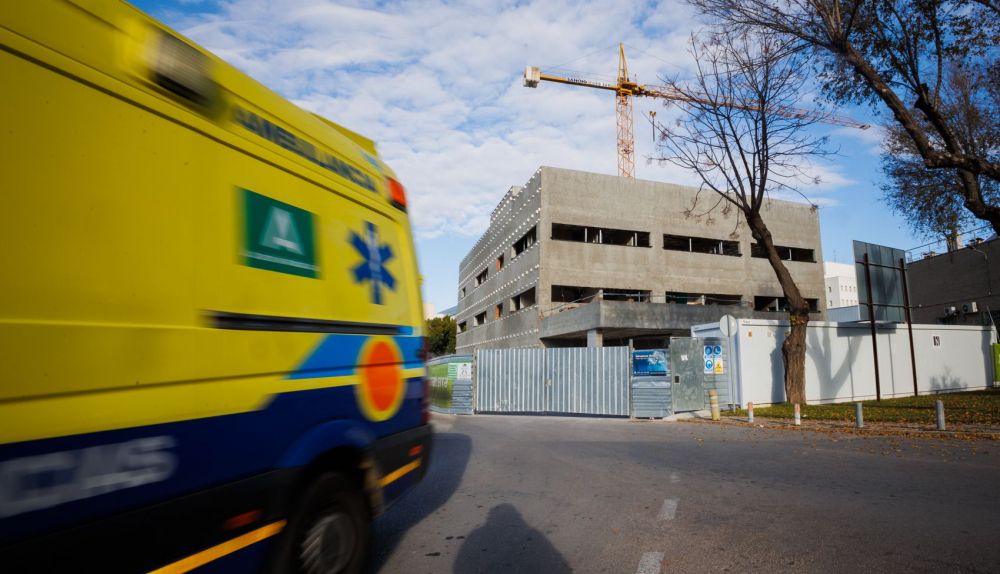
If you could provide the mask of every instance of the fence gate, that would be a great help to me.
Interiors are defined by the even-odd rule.
[[[476,353],[476,411],[503,413],[555,413],[629,416],[629,352],[627,347],[603,347],[599,348],[502,349],[481,349]]]

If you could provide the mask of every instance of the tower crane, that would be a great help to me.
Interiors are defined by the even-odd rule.
[[[613,84],[598,81],[544,74],[538,67],[530,66],[525,68],[523,86],[535,89],[541,81],[545,81],[606,90],[615,92],[616,97],[617,141],[619,176],[635,178],[635,170],[632,96],[658,98],[675,101],[684,101],[714,104],[719,101],[687,94],[666,86],[639,84],[631,79],[628,70],[623,44],[619,44],[619,57],[617,83]],[[827,114],[817,110],[783,107],[776,110],[778,114],[790,117],[809,119],[829,124],[855,128],[865,130],[871,126],[846,117]],[[757,109],[735,103],[726,103],[731,107],[750,110]]]

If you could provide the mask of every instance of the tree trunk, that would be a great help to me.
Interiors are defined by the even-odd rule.
[[[789,315],[791,326],[790,331],[786,336],[782,346],[782,352],[785,374],[784,385],[787,402],[794,404],[805,404],[806,400],[805,389],[805,358],[807,326],[809,319],[808,310],[803,314],[791,311]]]
[[[760,215],[755,213],[747,218],[748,225],[755,240],[764,247],[768,260],[774,271],[790,308],[789,319],[791,327],[783,342],[782,351],[784,370],[784,387],[787,402],[795,404],[805,404],[806,399],[805,388],[805,360],[807,327],[809,320],[809,307],[777,252],[771,235]]]
[[[976,218],[989,222],[995,233],[1000,234],[1000,207],[994,205],[990,205],[984,200],[978,178],[973,174],[964,170],[958,171],[963,188],[964,200],[964,205]]]

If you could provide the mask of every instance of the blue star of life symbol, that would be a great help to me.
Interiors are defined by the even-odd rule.
[[[372,223],[365,221],[365,236],[363,237],[357,233],[352,231],[350,241],[355,250],[359,253],[364,260],[352,269],[355,283],[371,282],[371,301],[376,304],[383,304],[382,293],[382,286],[395,291],[396,280],[384,265],[394,257],[391,247],[387,244],[380,245],[376,226]]]

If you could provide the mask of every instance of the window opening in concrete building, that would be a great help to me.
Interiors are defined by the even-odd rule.
[[[573,303],[577,302],[584,303],[589,302],[597,296],[600,290],[597,288],[573,286],[553,285],[551,292],[552,295],[551,300],[554,302]]]
[[[698,294],[681,292],[666,292],[665,299],[667,303],[682,304],[703,304],[702,295]]]
[[[502,315],[503,307],[502,303],[499,303],[495,305],[494,312],[494,317],[495,319],[499,319]]]
[[[809,262],[816,263],[814,250],[812,249],[783,246],[776,245],[775,247],[780,258],[785,261]],[[767,258],[766,251],[762,245],[755,243],[751,245],[751,256],[758,258]]]
[[[729,256],[740,256],[739,241],[734,241],[688,236],[684,236],[665,234],[663,236],[663,247],[667,250],[684,251],[698,253],[726,255]]]
[[[482,272],[477,275],[476,280],[476,285],[477,287],[481,285],[486,281],[488,273],[488,269],[484,269]]]
[[[464,333],[467,329],[467,321],[463,321],[457,324],[457,332],[460,333]]]
[[[742,305],[742,295],[720,294],[702,294],[679,292],[666,292],[666,303],[673,303],[695,305],[726,305],[737,306]]]
[[[786,312],[790,310],[789,306],[785,297],[756,296],[754,299],[754,310],[766,312]],[[810,312],[818,312],[818,299],[806,299]]]
[[[514,243],[513,248],[515,257],[519,255],[536,243],[536,227],[532,227],[527,233]]]
[[[535,288],[533,287],[518,294],[511,298],[511,311],[514,312],[535,305],[536,301],[536,297]]]
[[[643,302],[649,302],[651,291],[647,290],[619,289],[603,289],[603,299],[607,300],[616,301]]]
[[[473,325],[478,326],[485,324],[486,320],[486,312],[484,311],[476,316],[475,315]]]
[[[460,299],[463,299],[466,295],[466,287],[463,286],[460,291]]]
[[[499,271],[503,268],[504,264],[504,256],[502,253],[496,260],[496,270]]]
[[[742,295],[720,294],[706,294],[705,297],[708,304],[720,305],[739,306],[743,304]]]
[[[556,240],[625,246],[650,247],[650,233],[641,231],[592,227],[569,224],[552,223],[552,239]]]

